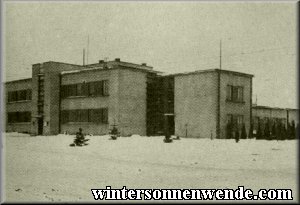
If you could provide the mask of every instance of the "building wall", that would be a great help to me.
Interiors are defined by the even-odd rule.
[[[287,109],[288,115],[288,119],[289,123],[292,123],[293,120],[295,123],[295,125],[299,124],[299,110],[295,109]]]
[[[227,73],[221,72],[220,81],[220,138],[226,138],[227,115],[229,114],[238,115],[243,115],[243,117],[246,129],[247,134],[247,136],[250,128],[251,116],[251,84],[252,78],[247,76],[238,75],[238,74],[226,72]],[[243,102],[233,102],[226,100],[227,98],[227,85],[238,86],[242,86],[243,88]],[[240,132],[241,134],[241,130],[240,128]]]
[[[108,134],[109,130],[109,124],[111,124],[115,121],[113,120],[118,118],[118,96],[119,88],[118,84],[119,80],[119,70],[97,70],[99,71],[81,72],[70,74],[66,74],[62,75],[61,81],[61,85],[76,84],[86,82],[86,83],[104,80],[108,80],[109,84],[109,96],[85,97],[69,97],[65,99],[61,99],[61,110],[82,109],[87,109],[108,108],[108,124],[100,124],[76,122],[72,122],[61,124],[61,133],[66,131],[70,133],[76,133],[80,126],[83,130],[83,132],[87,132],[91,134],[100,134],[98,135]]]
[[[146,135],[146,86],[147,76],[146,72],[127,70],[129,69],[120,69],[119,72],[119,123],[120,130],[122,135],[131,135],[133,134]]]
[[[83,128],[83,130],[88,130],[89,133],[102,135],[108,133],[112,125],[116,124],[122,135],[128,135],[135,134],[146,135],[146,72],[135,71],[119,68],[121,69],[98,70],[68,74],[62,75],[61,85],[82,83],[83,81],[88,82],[107,80],[109,81],[109,96],[99,97],[70,97],[61,101],[61,110],[80,109],[85,109],[108,108],[108,124],[78,123],[69,123],[61,124],[61,132],[68,132],[73,133],[77,132],[79,127]]]
[[[60,103],[60,72],[65,71],[73,70],[82,68],[82,66],[73,65],[69,64],[54,62],[45,62],[45,63],[33,65],[32,74],[32,82],[33,90],[32,103],[33,101],[32,112],[33,116],[32,123],[32,128],[31,130],[34,135],[38,134],[38,120],[41,116],[43,120],[43,135],[49,135],[58,134],[60,129],[59,117]],[[38,74],[41,67],[43,68],[44,80],[44,99],[43,116],[39,115],[37,107],[38,107]]]
[[[175,135],[181,137],[185,137],[187,132],[187,137],[201,138],[205,138],[216,137],[217,109],[217,72],[208,72],[206,73],[197,73],[185,75],[178,75],[174,77],[175,84],[174,91],[175,125]]]
[[[5,95],[4,104],[5,105],[4,110],[5,116],[3,116],[3,119],[5,124],[5,128],[6,132],[23,132],[30,133],[31,129],[30,128],[31,122],[7,123],[7,113],[10,112],[26,112],[31,111],[32,104],[31,100],[26,101],[12,102],[8,102],[7,100],[8,92],[27,89],[31,89],[31,79],[27,79],[25,80],[14,81],[6,83],[5,82],[4,91]]]

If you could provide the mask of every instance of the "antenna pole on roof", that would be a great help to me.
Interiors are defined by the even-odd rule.
[[[219,64],[220,62],[219,68],[221,71],[222,67],[222,39],[220,39],[220,59]]]
[[[86,59],[87,63],[88,65],[89,60],[88,62],[89,49],[89,36],[88,34],[87,45],[87,61]]]
[[[85,49],[83,49],[83,66],[85,66]]]

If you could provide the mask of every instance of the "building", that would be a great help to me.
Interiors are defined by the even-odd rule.
[[[167,131],[172,134],[182,137],[209,138],[226,138],[226,128],[228,123],[232,123],[234,129],[240,132],[243,126],[249,132],[252,116],[252,81],[253,75],[225,70],[214,69],[167,75],[157,71],[146,64],[136,64],[124,62],[118,58],[107,62],[101,60],[97,63],[84,66],[55,62],[48,62],[32,65],[32,78],[5,83],[6,103],[6,131],[26,132],[35,135],[53,135],[66,132],[71,133],[77,132],[80,127],[87,133],[98,135],[108,134],[112,124],[116,124],[122,135],[128,135],[137,134],[150,136],[163,134]],[[290,110],[290,116],[296,118],[296,111]]]
[[[245,125],[247,131],[250,127],[252,99],[252,79],[253,75],[230,71],[215,69],[187,73],[175,74],[174,78],[175,84],[175,135],[182,136],[180,137],[189,136],[199,138],[205,138],[209,137],[216,138],[226,138],[226,129],[227,123],[233,123],[234,129],[238,129],[240,133],[243,125]]]
[[[285,129],[286,128],[290,125],[294,124],[296,127],[299,123],[299,109],[282,108],[263,106],[253,105],[252,114],[253,112],[253,129],[255,134],[258,128],[258,124],[260,124],[262,130],[264,130],[264,126],[265,126],[267,122],[270,128],[271,127],[275,124],[275,125],[279,124],[284,125]]]

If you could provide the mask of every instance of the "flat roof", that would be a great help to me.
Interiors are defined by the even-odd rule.
[[[120,67],[118,67],[104,68],[102,64],[102,66],[93,67],[89,67],[82,69],[67,71],[62,71],[61,74],[64,75],[78,73],[84,72],[99,71],[104,71],[120,69],[121,66],[122,67],[124,67],[126,69],[135,70],[143,72],[154,73],[161,73],[160,71],[150,70],[141,68],[133,67],[132,67],[128,65],[117,65],[120,66]]]
[[[241,76],[250,77],[251,77],[251,78],[255,76],[253,74],[249,74],[235,71],[223,70],[221,70],[217,68],[213,69],[199,70],[198,70],[187,72],[177,73],[165,75],[163,76],[175,76],[188,75],[197,74],[213,72],[218,72],[237,75]]]
[[[6,84],[11,83],[16,83],[22,81],[29,81],[33,79],[31,78],[23,78],[25,79],[21,79],[9,81],[4,82],[2,82]]]
[[[290,108],[285,108],[273,107],[267,106],[253,105],[252,108],[255,109],[268,109],[272,110],[270,109],[277,110],[298,110],[300,109]]]

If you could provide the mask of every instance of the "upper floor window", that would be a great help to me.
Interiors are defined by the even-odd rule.
[[[7,94],[8,100],[7,98],[8,102],[15,102],[22,101],[31,100],[31,97],[32,93],[31,89],[27,89],[25,90],[9,91]]]
[[[64,98],[74,96],[107,96],[109,95],[109,91],[108,80],[104,80],[102,81],[83,83],[77,84],[63,85],[61,89],[61,97]]]
[[[237,86],[227,85],[227,98],[226,96],[227,101],[238,102],[244,102],[244,94],[243,87],[241,86]]]

